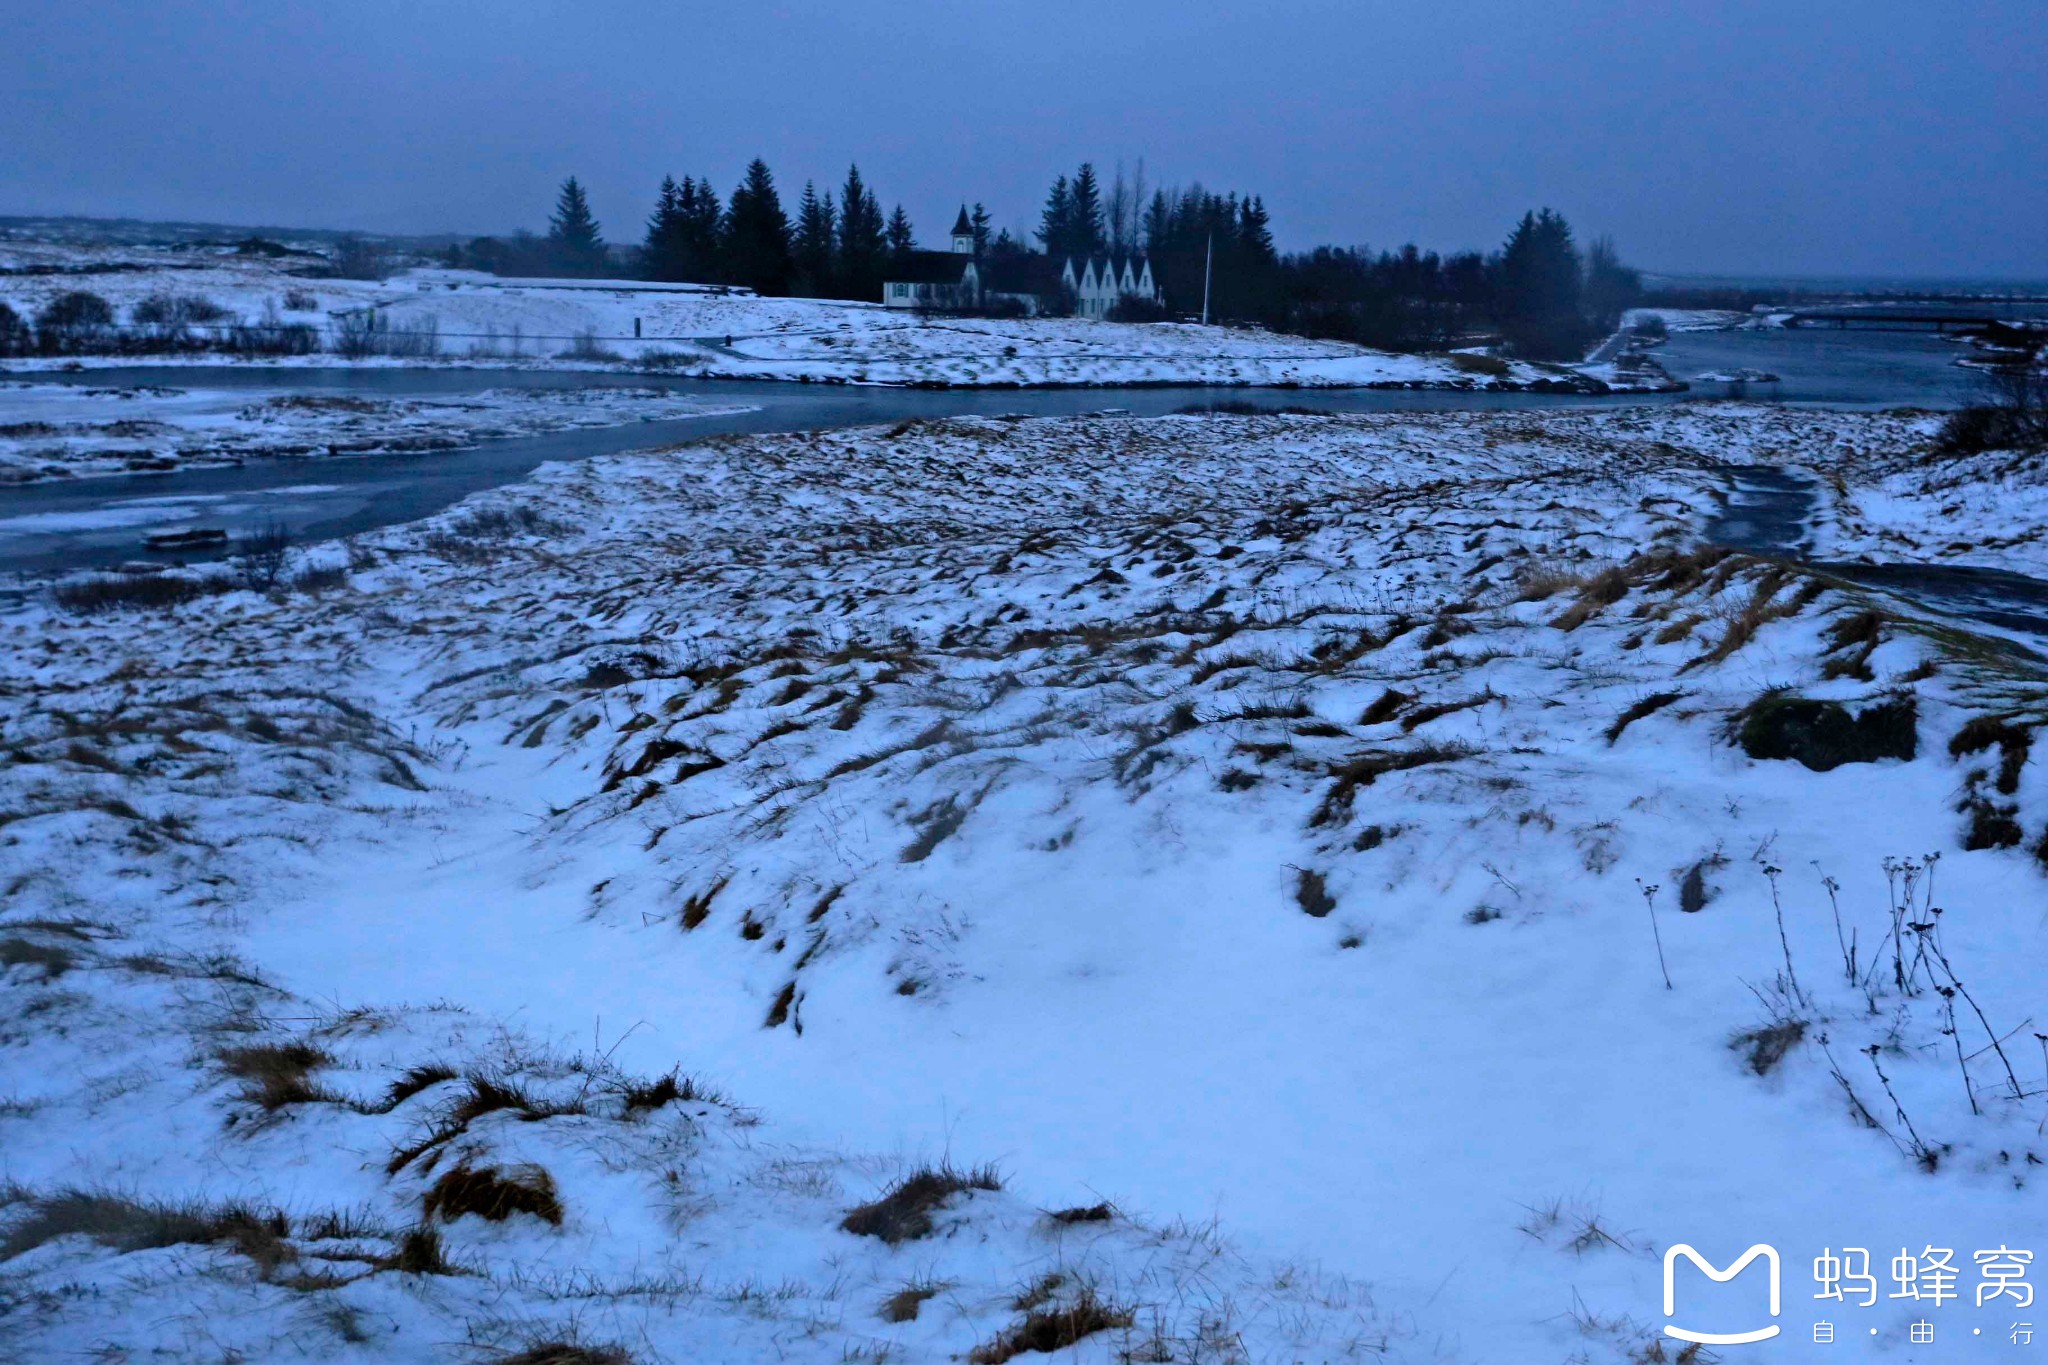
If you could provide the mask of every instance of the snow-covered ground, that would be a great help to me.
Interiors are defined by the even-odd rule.
[[[452,397],[397,399],[311,393],[256,396],[233,390],[152,386],[98,387],[18,381],[0,383],[0,484],[133,472],[157,473],[266,459],[453,449],[486,440],[567,428],[674,419],[745,410],[741,405],[704,403],[663,389],[608,386],[572,389],[491,388]]]
[[[0,267],[77,266],[114,260],[147,268],[93,273],[0,275],[0,300],[31,317],[60,291],[85,288],[106,297],[123,323],[142,299],[158,294],[203,297],[251,323],[267,318],[319,326],[330,350],[339,315],[370,309],[395,333],[431,334],[445,362],[588,367],[646,366],[707,377],[961,386],[1187,384],[1500,388],[1586,384],[1596,378],[1562,367],[1447,355],[1401,355],[1335,342],[1197,324],[1121,324],[1079,319],[934,319],[866,303],[784,298],[624,281],[503,280],[473,272],[421,269],[379,282],[301,279],[288,273],[296,262],[209,252],[0,244]],[[303,365],[338,363],[335,354],[325,353],[252,363]],[[1654,381],[1607,374],[1597,380],[1624,389],[1656,388]],[[63,363],[116,363],[90,358],[8,362],[18,370]],[[348,363],[421,363],[371,356]]]
[[[1427,416],[971,420],[739,439],[552,467],[424,523],[301,552],[282,590],[83,615],[37,601],[0,622],[0,884],[5,884],[0,1339],[21,1358],[424,1360],[580,1338],[651,1360],[985,1361],[1080,1330],[1079,1359],[1658,1361],[1662,1249],[1683,1240],[1722,1265],[1759,1240],[1785,1255],[1785,1336],[1744,1359],[1804,1359],[1818,1318],[1902,1361],[1966,1360],[2023,1316],[1973,1302],[1978,1248],[2042,1248],[2041,845],[2048,813],[2029,747],[2048,679],[2036,658],[1783,565],[1696,548],[1724,463],[1825,461],[1917,438],[1912,418],[1721,407]],[[1825,1247],[1866,1246],[1879,1279],[1900,1245],[1956,1248],[1962,1300],[1817,1303],[1808,1268]],[[885,1240],[841,1225],[894,1178],[923,1163],[999,1167],[1003,1190],[959,1189]],[[1924,1315],[1940,1344],[1904,1342]]]
[[[1826,480],[1822,512],[1816,523],[1816,541],[1823,554],[1888,562],[1932,562],[1993,568],[2048,578],[2048,460],[2039,452],[1993,451],[1969,455],[1938,453],[1933,440],[1941,419],[1931,416],[1910,420],[1920,441],[1883,443],[1845,450],[1815,466]]]
[[[1750,320],[1751,314],[1732,310],[1657,308],[1630,309],[1624,320],[1625,326],[1654,317],[1662,320],[1670,332],[1715,331],[1730,330],[1741,326]]]

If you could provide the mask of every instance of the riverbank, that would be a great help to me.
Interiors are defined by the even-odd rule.
[[[46,382],[81,389],[209,389],[253,406],[302,396],[362,401],[379,408],[419,403],[467,403],[480,390],[532,391],[542,404],[551,391],[647,387],[722,411],[715,415],[558,430],[550,434],[502,439],[420,455],[369,453],[309,462],[260,460],[177,473],[43,481],[0,489],[0,570],[44,572],[124,563],[143,553],[143,533],[212,529],[243,537],[280,524],[302,538],[333,539],[421,518],[471,494],[523,477],[540,464],[661,446],[702,436],[812,430],[969,416],[1067,416],[1115,409],[1148,416],[1184,411],[1317,409],[1344,412],[1503,410],[1608,404],[1618,400],[1572,395],[1453,390],[1341,389],[1307,395],[1279,389],[1143,387],[1108,395],[1089,389],[935,391],[900,387],[769,383],[523,370],[396,367],[276,370],[259,367],[166,368],[142,366],[47,377]]]
[[[1655,1341],[1662,1246],[1775,1244],[1794,1266],[1845,1239],[1999,1245],[2031,1206],[2042,1076],[2018,1054],[2014,1083],[1967,1018],[1960,1074],[1927,957],[1893,984],[1888,935],[1906,917],[1943,905],[1940,945],[2000,1036],[2031,1010],[2045,798],[2025,747],[2048,696],[2035,665],[1995,641],[1793,566],[1705,549],[1697,537],[1729,462],[1827,463],[1915,439],[1917,418],[1715,406],[1562,412],[945,419],[822,433],[747,435],[553,466],[421,522],[292,551],[279,592],[226,589],[78,614],[40,597],[0,619],[9,886],[6,1046],[14,1296],[0,1316],[14,1350],[273,1350],[286,1339],[338,1358],[427,1359],[451,1340],[508,1350],[540,1332],[639,1342],[650,1355],[940,1359],[1005,1339],[1038,1307],[1094,1303],[1089,1344],[1142,1357],[1232,1347],[1256,1358],[1627,1359]],[[925,1161],[994,1164],[1004,1189],[942,1188],[892,1243],[848,1215]],[[171,1245],[123,1236],[124,1200],[194,1211]],[[1846,751],[1807,749],[1802,706],[1852,726]],[[500,1219],[448,1203],[489,1169]],[[86,1222],[65,1190],[111,1192]]]
[[[712,416],[745,409],[701,402],[673,390],[616,385],[550,389],[480,388],[457,397],[413,398],[310,392],[277,393],[258,397],[234,390],[156,386],[106,386],[0,381],[0,486],[134,473],[157,475],[265,461],[305,461],[371,453],[426,454],[556,430]]]
[[[193,337],[219,337],[239,324],[255,333],[305,330],[303,353],[283,356],[194,354],[189,363],[292,366],[464,364],[610,372],[652,371],[703,378],[956,388],[1106,387],[1176,385],[1312,388],[1388,387],[1543,392],[1657,392],[1675,387],[1650,376],[1597,376],[1566,367],[1461,355],[1406,355],[1255,330],[1182,323],[1127,324],[1071,318],[984,319],[929,316],[860,302],[759,297],[740,291],[628,281],[502,279],[469,271],[413,270],[383,281],[308,279],[290,273],[290,263],[216,252],[162,252],[46,247],[37,260],[74,273],[0,276],[0,301],[31,317],[61,291],[85,288],[103,295],[122,325],[150,298],[203,302],[222,318],[187,327]],[[139,356],[80,355],[9,361],[17,374],[67,366],[134,365]],[[0,257],[32,250],[19,245],[0,248]]]

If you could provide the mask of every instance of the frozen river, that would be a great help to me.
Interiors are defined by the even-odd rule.
[[[282,524],[298,539],[326,539],[419,519],[481,490],[519,479],[542,463],[649,448],[720,434],[815,429],[966,415],[1068,415],[1114,408],[1146,416],[1219,402],[1350,412],[1473,410],[1544,406],[1683,402],[1727,396],[1725,386],[1699,383],[1691,393],[1590,398],[1551,394],[1361,389],[1321,390],[1197,387],[1111,389],[939,390],[686,379],[636,374],[449,369],[293,369],[222,366],[112,368],[34,378],[99,387],[141,385],[245,391],[254,396],[292,393],[351,394],[383,398],[453,396],[488,388],[661,387],[711,403],[751,405],[749,412],[573,430],[486,442],[463,450],[272,461],[155,476],[88,478],[0,490],[0,570],[39,572],[112,564],[139,557],[143,532],[204,525],[237,534],[261,525]],[[1747,367],[1778,374],[1779,383],[1750,387],[1751,399],[1847,406],[1953,406],[1967,400],[1975,378],[1953,364],[1958,346],[1928,335],[1808,331],[1675,333],[1658,356],[1675,377]],[[4,391],[0,393],[0,424],[8,420]]]

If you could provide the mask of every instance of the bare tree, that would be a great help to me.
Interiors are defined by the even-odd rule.
[[[2019,444],[2030,448],[2048,442],[2048,373],[2030,363],[2022,363],[1997,367],[1987,372],[1986,379],[1995,407],[2004,412],[2012,435]]]
[[[395,264],[378,244],[351,233],[343,237],[333,246],[330,255],[330,264],[334,274],[342,278],[366,280],[381,280],[391,275]]]
[[[282,523],[270,522],[241,540],[237,562],[244,584],[254,590],[267,592],[277,585],[288,562],[291,544],[290,532]]]
[[[2032,450],[2048,445],[2048,378],[2029,359],[2018,364],[1994,367],[1981,372],[1984,398],[1949,414],[1935,439],[1935,448],[1944,454],[1964,455],[1999,449]]]
[[[1142,221],[1149,193],[1143,158],[1137,160],[1133,172],[1127,175],[1123,161],[1119,158],[1105,203],[1105,217],[1111,251],[1118,255],[1136,253],[1142,246]]]
[[[1124,231],[1128,251],[1136,252],[1142,246],[1142,219],[1149,197],[1149,191],[1143,158],[1139,157],[1136,162],[1132,180],[1127,220]]]
[[[1105,203],[1105,216],[1112,255],[1120,256],[1129,253],[1132,235],[1128,232],[1132,195],[1121,157],[1116,164],[1112,182]]]

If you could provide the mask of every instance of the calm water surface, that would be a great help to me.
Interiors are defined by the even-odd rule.
[[[1674,334],[1658,355],[1675,378],[1747,368],[1780,375],[1776,383],[1750,385],[1739,396],[1725,384],[1697,383],[1689,394],[1587,398],[1561,395],[1382,390],[1297,390],[1190,387],[1131,389],[923,390],[687,379],[669,376],[478,369],[302,369],[216,366],[142,366],[27,378],[92,386],[160,385],[177,388],[402,397],[450,396],[488,388],[659,387],[717,403],[751,404],[746,413],[576,430],[494,441],[461,451],[277,461],[153,476],[117,476],[0,490],[0,571],[47,571],[115,563],[140,557],[145,532],[205,525],[238,534],[268,523],[283,523],[300,539],[326,539],[419,519],[476,492],[521,478],[540,464],[655,447],[710,435],[824,428],[960,415],[1067,415],[1115,408],[1146,416],[1222,401],[1352,412],[1473,410],[1682,402],[1729,397],[1846,407],[1949,407],[1968,400],[1976,379],[1952,363],[1964,349],[1931,335],[1810,330]],[[8,420],[5,391],[0,389],[0,423]]]

